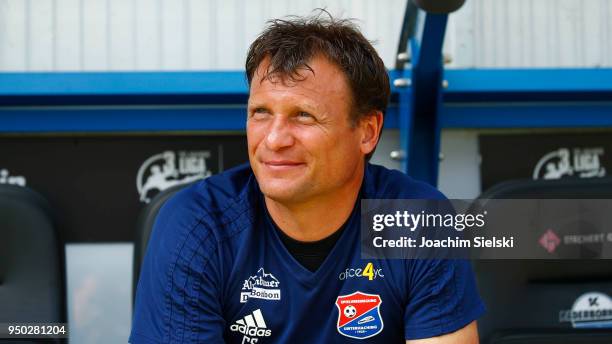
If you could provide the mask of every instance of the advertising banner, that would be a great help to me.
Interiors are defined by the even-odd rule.
[[[130,136],[29,137],[13,136],[0,138],[0,182],[28,187],[42,194],[49,202],[57,218],[57,223],[62,239],[68,242],[105,242],[132,241],[139,212],[157,193],[174,185],[184,184],[215,174],[244,162],[248,161],[246,139],[245,135],[205,136],[200,135],[178,136]]]
[[[541,133],[527,134],[510,134],[496,135],[488,134],[479,136],[479,148],[482,159],[481,168],[481,185],[483,191],[500,182],[515,179],[551,180],[567,178],[598,178],[608,176],[612,170],[612,133],[600,132],[578,134],[574,133],[545,134]]]

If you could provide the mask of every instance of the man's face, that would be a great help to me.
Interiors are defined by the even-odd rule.
[[[325,58],[320,56],[312,59],[309,64],[313,71],[303,70],[299,73],[303,81],[287,81],[262,79],[268,66],[268,60],[264,60],[254,74],[250,88],[250,95],[248,105],[247,136],[250,163],[262,191],[266,197],[282,203],[296,203],[328,196],[355,186],[359,187],[362,176],[364,157],[360,143],[362,133],[359,128],[353,128],[349,119],[352,101],[350,89],[341,70]]]

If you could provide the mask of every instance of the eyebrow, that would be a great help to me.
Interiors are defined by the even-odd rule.
[[[301,101],[303,102],[295,103],[291,104],[292,109],[299,109],[310,112],[316,113],[321,112],[320,107],[315,105],[316,103],[305,101]],[[254,101],[249,101],[247,104],[247,109],[262,108],[270,108],[267,101],[260,101],[256,100]]]

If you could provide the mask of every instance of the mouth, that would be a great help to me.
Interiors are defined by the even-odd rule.
[[[268,161],[262,161],[263,165],[268,169],[274,171],[284,171],[291,170],[305,166],[305,163],[296,161],[284,160],[270,160]]]

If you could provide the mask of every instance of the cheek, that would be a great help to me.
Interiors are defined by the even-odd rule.
[[[305,150],[316,159],[323,159],[333,151],[335,139],[327,133],[319,128],[311,127],[304,128],[295,131],[296,139]]]
[[[265,136],[265,131],[262,125],[252,122],[247,122],[246,130],[247,138],[247,144],[249,153],[254,153],[260,143]]]
[[[308,152],[321,164],[336,166],[341,165],[356,158],[360,154],[359,141],[354,132],[352,131],[324,132],[319,130],[315,131],[305,131],[301,133],[299,140]]]

